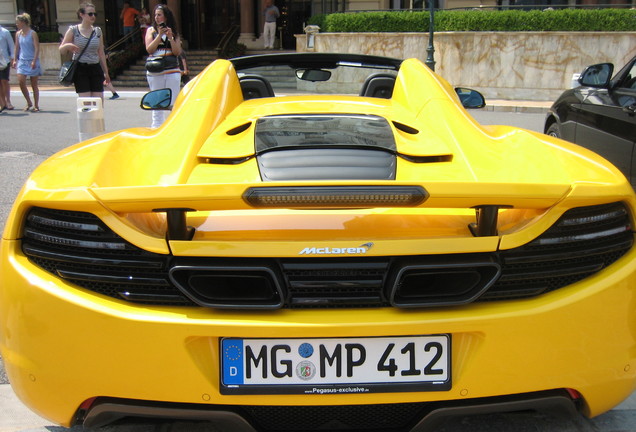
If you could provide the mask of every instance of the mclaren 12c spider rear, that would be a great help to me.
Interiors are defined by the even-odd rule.
[[[464,108],[484,106],[483,96],[469,89],[455,89],[419,61],[344,54],[279,54],[215,61],[181,91],[167,121],[159,129],[133,128],[84,141],[53,156],[34,171],[16,201],[4,231],[0,253],[0,348],[11,384],[22,401],[40,415],[62,425],[100,426],[129,416],[208,420],[224,431],[311,430],[422,430],[449,414],[561,407],[593,417],[610,409],[633,393],[636,373],[636,252],[633,248],[636,204],[633,190],[620,172],[594,153],[552,137],[507,126],[480,126]],[[161,91],[143,98],[148,108],[160,107]]]

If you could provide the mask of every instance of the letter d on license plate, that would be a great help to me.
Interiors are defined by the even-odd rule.
[[[315,394],[417,391],[443,391],[451,389],[451,335],[437,335],[367,338],[297,339],[249,339],[225,338],[221,340],[221,394]]]

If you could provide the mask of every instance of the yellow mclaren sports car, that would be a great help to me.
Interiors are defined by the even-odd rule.
[[[217,60],[182,90],[171,108],[169,89],[151,92],[141,100],[146,109],[173,109],[160,129],[133,128],[91,139],[58,153],[34,170],[18,197],[4,230],[0,254],[0,349],[13,390],[30,409],[57,424],[93,427],[136,417],[203,420],[227,431],[423,431],[450,415],[525,410],[562,409],[575,415],[597,416],[617,405],[634,391],[636,382],[636,251],[634,247],[635,193],[619,170],[592,152],[550,136],[506,126],[480,126],[465,109],[484,106],[483,96],[472,89],[454,88],[419,61],[358,55],[299,53]]]

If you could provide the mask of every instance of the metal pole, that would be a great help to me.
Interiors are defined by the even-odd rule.
[[[429,30],[429,42],[427,50],[428,55],[425,63],[432,71],[435,71],[434,48],[433,39],[434,41],[434,15],[435,11],[434,2],[436,0],[428,0],[429,4],[429,13],[430,17]]]

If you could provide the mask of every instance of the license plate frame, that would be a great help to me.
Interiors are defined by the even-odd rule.
[[[335,394],[446,391],[452,389],[451,368],[452,339],[450,334],[435,334],[386,337],[330,338],[221,338],[219,342],[219,377],[221,394],[229,395],[252,394]]]

